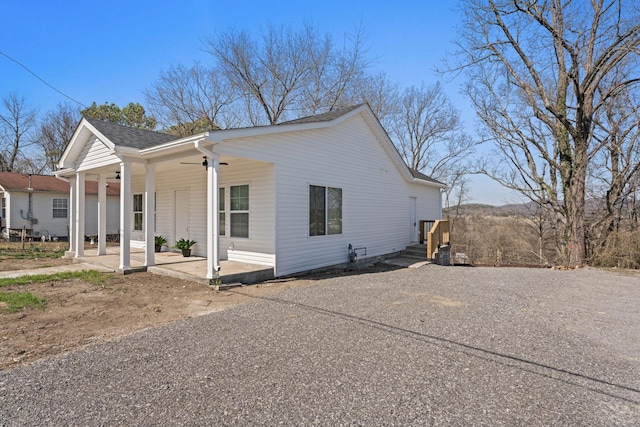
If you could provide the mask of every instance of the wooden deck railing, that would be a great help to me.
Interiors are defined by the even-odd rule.
[[[431,259],[433,254],[439,246],[450,243],[450,225],[448,220],[433,220],[431,221],[420,221],[420,237],[422,242],[425,232],[427,236],[427,251],[426,255],[427,259]]]

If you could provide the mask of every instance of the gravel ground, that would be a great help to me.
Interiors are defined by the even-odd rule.
[[[539,269],[447,267],[432,266],[324,279],[223,311],[136,333],[119,340],[0,373],[0,425],[240,425],[403,425],[541,425],[638,426],[640,422],[640,278],[588,269],[557,271]]]

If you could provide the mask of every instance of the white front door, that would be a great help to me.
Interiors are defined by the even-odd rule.
[[[416,197],[410,197],[410,205],[409,209],[410,217],[410,242],[417,242],[419,237],[418,232],[417,206],[417,201]]]
[[[176,241],[183,238],[185,239],[189,239],[189,189],[182,189],[180,190],[175,190],[174,195],[174,222],[175,226],[174,235]]]

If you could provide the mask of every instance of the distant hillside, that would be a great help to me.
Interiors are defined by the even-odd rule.
[[[527,215],[530,211],[530,207],[531,203],[523,204],[510,204],[499,206],[488,205],[486,204],[470,203],[461,205],[458,207],[452,207],[444,210],[444,216],[447,216],[449,211],[456,212],[461,215],[467,215],[471,216],[475,215],[484,216],[488,216],[505,217],[517,215]]]
[[[467,215],[471,216],[475,215],[500,217],[519,216],[530,217],[536,210],[536,205],[533,201],[528,203],[512,204],[507,204],[498,206],[474,203],[463,204],[458,207],[452,207],[443,209],[443,214],[445,217],[450,210],[453,216],[457,211],[459,215]],[[591,198],[586,200],[585,205],[585,213],[587,219],[592,219],[598,215],[598,213],[604,211],[604,201],[600,199],[595,199]]]

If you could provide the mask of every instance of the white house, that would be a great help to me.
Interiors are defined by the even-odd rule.
[[[145,266],[154,265],[153,235],[164,235],[171,245],[180,238],[195,239],[194,254],[208,258],[208,278],[214,277],[223,259],[273,266],[275,277],[348,262],[349,248],[356,249],[359,258],[376,257],[399,251],[418,239],[418,219],[441,219],[442,204],[440,191],[445,185],[409,169],[368,105],[364,104],[276,125],[213,131],[178,139],[170,135],[130,128],[92,119],[82,119],[71,141],[62,156],[58,176],[70,178],[73,207],[72,249],[78,257],[84,254],[79,240],[84,234],[83,189],[90,181],[106,182],[118,172],[121,186],[120,213],[120,269],[130,269],[130,253],[132,242],[146,245]],[[99,223],[109,213],[98,211]]]
[[[1,223],[4,237],[21,234],[23,229],[26,235],[33,238],[64,238],[68,237],[70,209],[69,195],[70,187],[69,183],[54,176],[5,172],[0,172]],[[116,235],[119,231],[119,183],[114,183],[105,189],[106,195],[107,214],[106,233]],[[86,186],[85,231],[87,235],[98,234],[98,223],[97,216],[98,194],[97,181]]]

